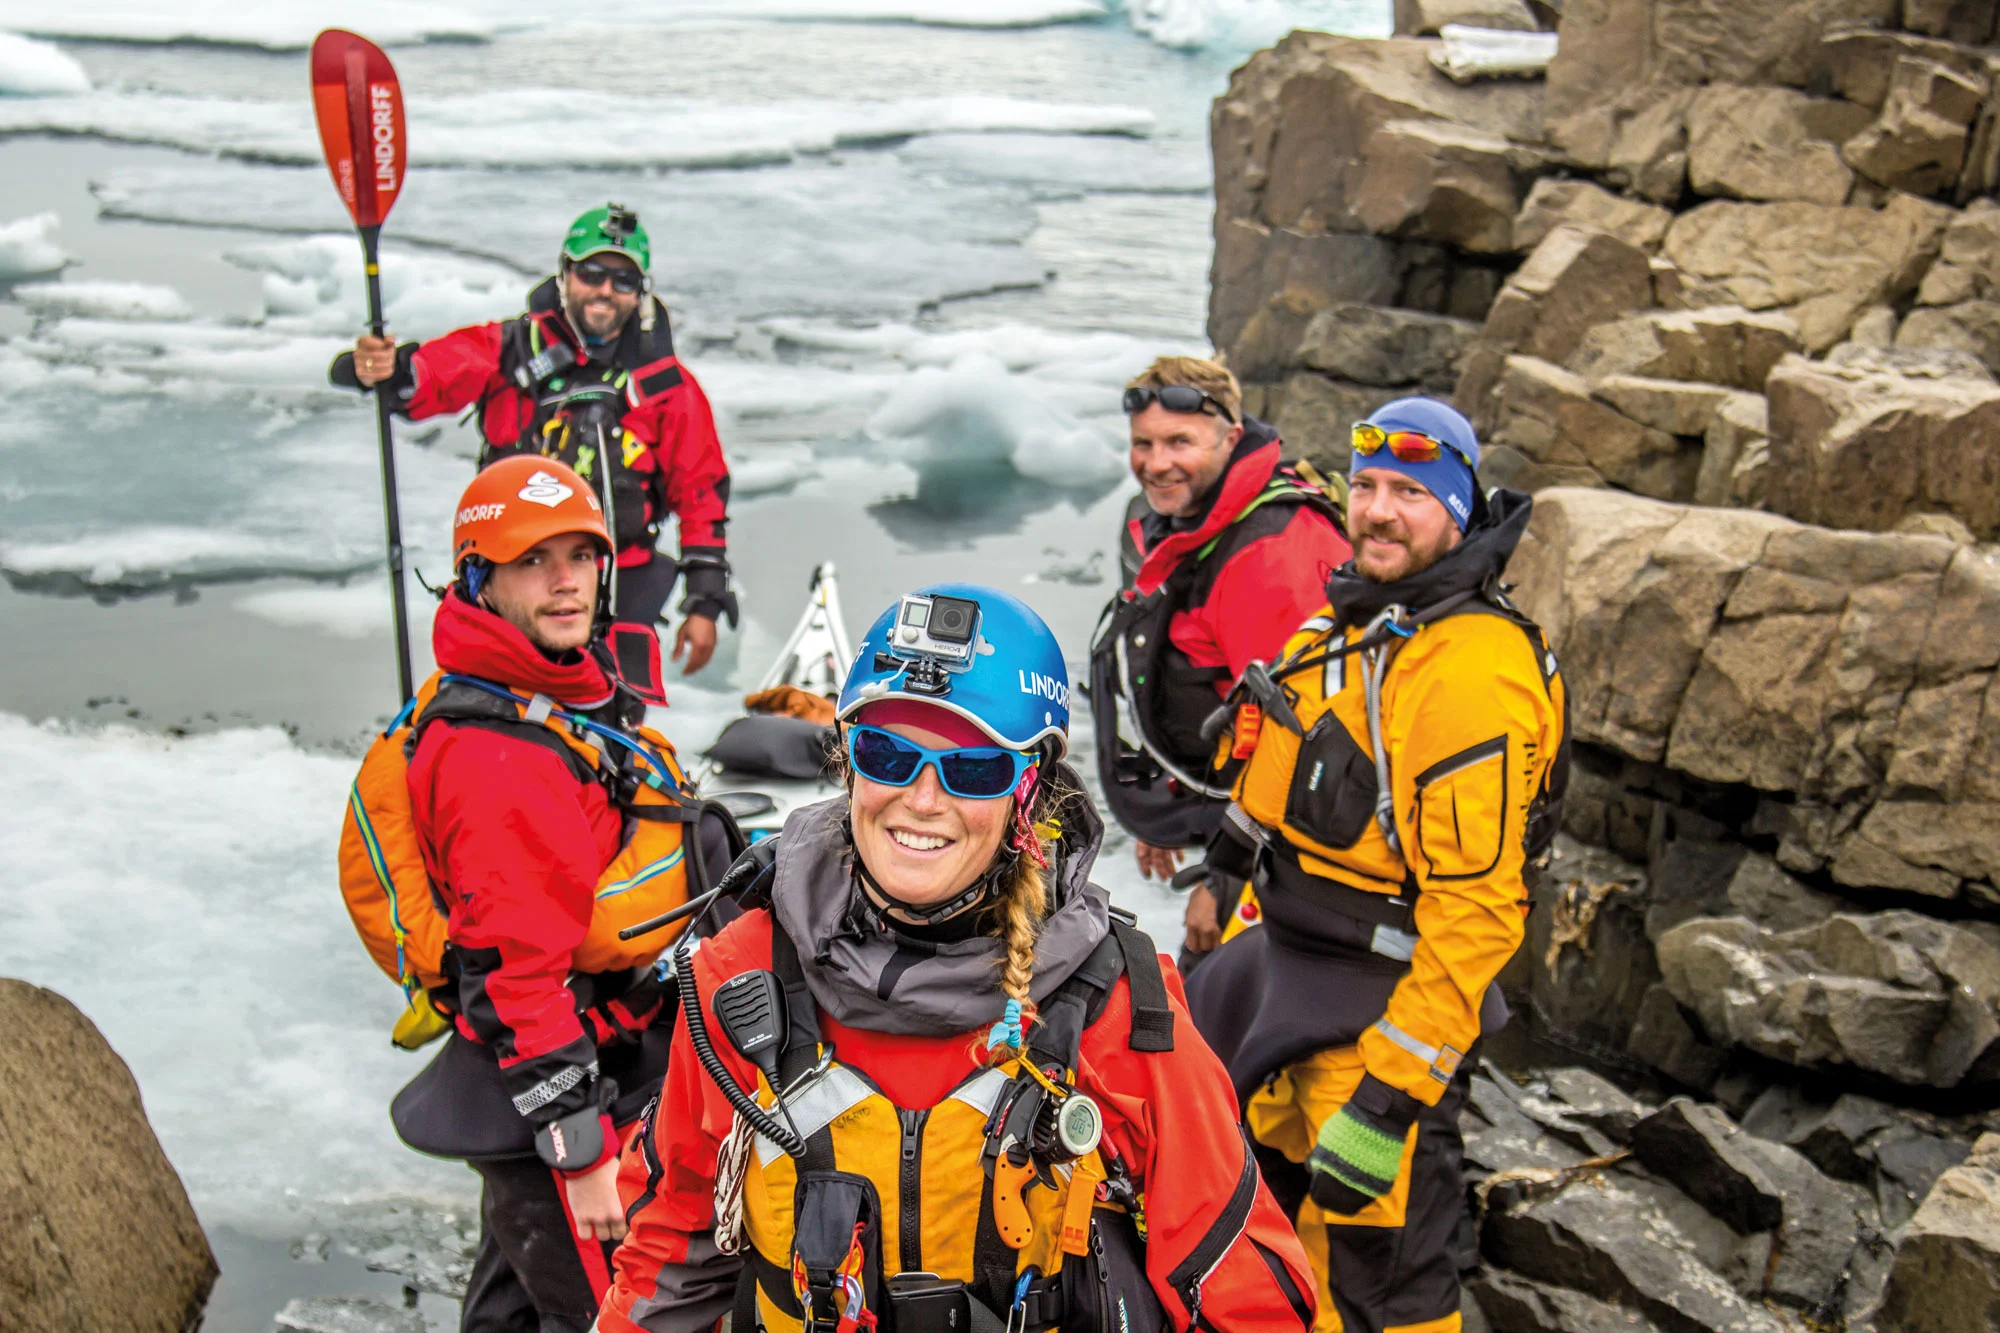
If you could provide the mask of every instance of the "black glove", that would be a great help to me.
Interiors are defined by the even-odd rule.
[[[391,403],[401,407],[414,393],[416,381],[413,359],[420,344],[407,341],[396,348],[396,366],[390,377],[374,386],[363,386],[355,373],[354,354],[351,350],[336,355],[329,369],[329,382],[335,386],[365,392],[387,392]]]
[[[731,629],[738,628],[739,610],[736,594],[730,587],[730,568],[724,547],[683,547],[680,559],[686,593],[679,607],[682,614],[717,619],[726,615]]]

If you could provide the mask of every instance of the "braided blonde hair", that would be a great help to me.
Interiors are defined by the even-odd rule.
[[[1036,837],[1042,841],[1043,858],[1017,852],[1005,895],[994,904],[999,920],[996,933],[1006,946],[1000,977],[1002,993],[1021,1005],[1021,1030],[1024,1036],[1035,1020],[1036,1006],[1030,995],[1039,932],[1051,899],[1050,872],[1043,864],[1062,832],[1062,816],[1079,794],[1052,764],[1045,764],[1044,774],[1036,787],[1028,818]],[[1004,1045],[987,1048],[981,1045],[977,1053],[983,1063],[1001,1063],[1018,1054],[1020,1048]]]

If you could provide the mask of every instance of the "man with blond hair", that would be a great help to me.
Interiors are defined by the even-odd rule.
[[[1295,629],[1325,603],[1325,580],[1351,555],[1337,499],[1314,473],[1282,462],[1283,444],[1272,427],[1243,413],[1241,387],[1231,372],[1213,360],[1161,356],[1123,391],[1130,436],[1130,466],[1142,490],[1127,513],[1122,589],[1106,608],[1092,651],[1091,678],[1099,773],[1110,810],[1136,841],[1141,874],[1171,881],[1185,849],[1205,844],[1217,829],[1238,764],[1221,740],[1203,738],[1204,725],[1247,665],[1276,658]],[[1188,962],[1213,948],[1221,935],[1223,906],[1215,890],[1199,884],[1190,891],[1186,912]]]

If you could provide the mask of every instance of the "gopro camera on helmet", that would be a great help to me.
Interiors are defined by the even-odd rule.
[[[893,623],[888,627],[886,650],[876,653],[875,670],[892,670],[901,664],[905,688],[920,695],[943,696],[951,690],[951,673],[967,671],[973,666],[980,614],[977,600],[938,594],[910,594],[900,599]]]
[[[639,224],[638,217],[634,211],[620,204],[613,203],[607,206],[607,216],[603,225],[603,230],[608,236],[621,240],[629,238],[637,231]]]
[[[919,656],[941,660],[948,665],[967,666],[971,664],[979,617],[979,605],[976,600],[940,595],[913,595],[902,597],[892,636],[892,653],[900,657]]]

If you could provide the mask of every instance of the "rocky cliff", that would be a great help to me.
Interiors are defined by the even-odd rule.
[[[1485,481],[1538,491],[1535,518],[1508,577],[1550,635],[1570,684],[1578,763],[1560,853],[1537,890],[1528,943],[1505,977],[1520,1018],[1495,1054],[1526,1083],[1488,1069],[1466,1124],[1483,1266],[1471,1289],[1501,1333],[1548,1329],[2000,1329],[2000,1140],[1973,1141],[2000,1119],[2000,571],[2000,332],[2000,18],[1996,0],[1634,0],[1400,0],[1393,40],[1296,33],[1241,67],[1213,114],[1217,209],[1210,334],[1295,451],[1344,468],[1346,426],[1383,400],[1415,391],[1454,397],[1486,442]]]

